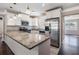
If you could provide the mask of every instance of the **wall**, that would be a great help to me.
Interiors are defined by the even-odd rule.
[[[1,41],[5,40],[4,39],[5,27],[4,29],[5,25],[4,24],[6,16],[6,10],[4,9],[0,9],[0,17],[3,17],[3,20],[0,20],[0,33],[2,38]]]
[[[0,36],[2,34],[3,30],[3,20],[0,20]]]
[[[61,8],[57,9],[47,12],[46,18],[51,18],[60,17],[60,12]]]
[[[62,16],[61,15],[61,8],[60,8],[58,9],[57,9],[47,12],[46,18],[44,19],[54,18]],[[44,24],[48,26],[50,24],[46,23]]]
[[[45,28],[45,20],[46,16],[42,16],[44,17],[39,17],[38,21],[39,23],[39,28],[44,30]]]
[[[63,14],[64,16],[76,14],[79,14],[79,5],[76,6],[63,10]]]
[[[77,15],[73,15],[65,16],[64,19],[69,19],[67,20],[75,19],[79,19],[79,14],[75,14]]]

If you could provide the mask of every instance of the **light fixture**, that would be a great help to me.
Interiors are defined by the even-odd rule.
[[[41,15],[41,13],[39,12],[34,11],[30,10],[29,6],[28,5],[25,13],[27,14],[32,18],[34,18]]]
[[[22,15],[20,14],[17,15],[18,17],[22,17]]]
[[[32,12],[31,15],[38,16],[42,15],[41,14],[40,12]]]
[[[29,16],[31,13],[30,9],[29,11],[30,8],[29,7],[29,4],[26,9],[26,10],[25,14],[26,12]]]
[[[15,5],[16,5],[16,3],[12,3]]]
[[[30,9],[28,5],[27,8],[28,9]]]

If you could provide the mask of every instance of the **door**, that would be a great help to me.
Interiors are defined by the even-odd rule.
[[[3,39],[3,31],[4,33],[3,29],[4,31],[3,27],[4,23],[3,25],[3,18],[4,17],[0,16],[0,41],[4,40]]]

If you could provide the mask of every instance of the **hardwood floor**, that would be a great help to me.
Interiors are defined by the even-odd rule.
[[[60,49],[58,54],[61,55],[79,55],[79,36],[71,35],[66,35],[62,45],[61,49]]]
[[[1,42],[1,37],[0,39],[0,55],[14,55],[5,42]]]

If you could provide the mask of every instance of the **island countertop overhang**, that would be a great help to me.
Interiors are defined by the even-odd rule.
[[[31,49],[41,44],[49,39],[49,36],[48,36],[44,34],[34,33],[30,33],[19,31],[7,31],[6,35],[11,38],[25,47],[29,49]]]

